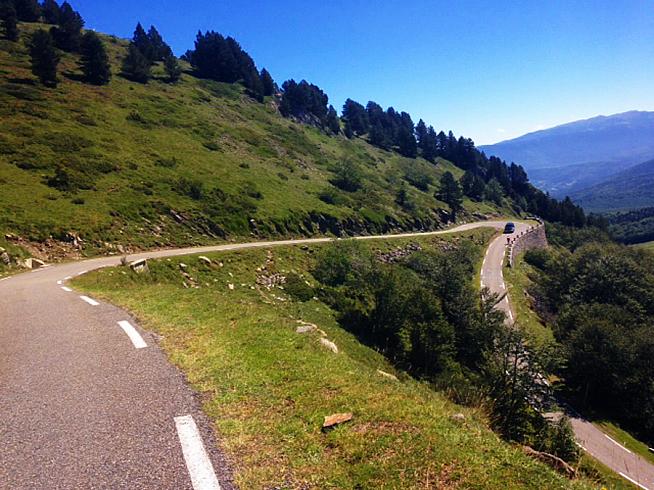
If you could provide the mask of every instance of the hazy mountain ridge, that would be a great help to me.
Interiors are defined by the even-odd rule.
[[[582,205],[586,210],[602,212],[627,210],[651,206],[654,204],[654,159],[629,168],[614,175],[609,179],[591,187],[571,194],[571,196],[577,203]]]
[[[556,195],[561,195],[592,186],[608,177],[654,157],[654,112],[638,111],[631,111],[607,116],[600,116],[573,122],[527,134],[518,138],[480,147],[482,151],[523,165],[536,185]]]

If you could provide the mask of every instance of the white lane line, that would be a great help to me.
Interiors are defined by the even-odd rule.
[[[649,488],[641,484],[635,480],[631,478],[622,472],[619,472],[619,475],[626,479],[632,483],[636,485],[644,490],[650,490]]]
[[[622,445],[606,434],[603,435],[610,440],[612,442],[624,450],[631,454],[633,454],[632,451],[631,451]]]
[[[146,343],[136,329],[127,321],[119,321],[118,324],[120,326],[130,339],[134,346],[134,347],[138,349],[147,347]]]
[[[93,306],[95,306],[99,305],[99,303],[91,298],[82,295],[80,298],[81,299],[89,304]]]
[[[178,435],[186,464],[194,490],[220,490],[220,486],[208,455],[206,451],[196,424],[192,416],[188,415],[174,418]]]
[[[72,292],[72,289],[68,288],[69,287],[62,286],[61,289],[67,292]]]
[[[66,281],[72,279],[72,276],[66,276],[64,279],[64,281]]]
[[[588,452],[586,448],[581,444],[579,442],[575,442],[576,445],[583,450],[583,451]]]
[[[78,276],[80,276],[88,272],[89,271],[85,270],[83,271],[82,271],[76,274]]]

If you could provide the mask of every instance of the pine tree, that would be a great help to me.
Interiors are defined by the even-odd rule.
[[[417,146],[413,131],[403,126],[398,129],[398,135],[397,137],[399,149],[399,153],[404,156],[410,158],[416,158],[417,154]]]
[[[453,174],[447,170],[440,179],[440,188],[435,197],[439,200],[448,204],[455,218],[458,211],[462,209],[463,195],[461,188],[454,178]]]
[[[164,61],[164,68],[168,77],[168,81],[171,83],[175,83],[181,78],[182,70],[177,59],[174,55],[170,54]]]
[[[60,15],[60,8],[56,0],[44,0],[41,7],[41,11],[44,21],[49,24],[58,24]]]
[[[81,31],[85,23],[79,13],[74,10],[68,2],[64,2],[61,6],[60,10],[58,26],[51,29],[57,47],[65,51],[71,52],[79,50],[81,38]]]
[[[340,124],[338,116],[336,111],[332,105],[330,105],[328,111],[326,118],[325,126],[334,134],[340,134]]]
[[[147,36],[149,40],[150,47],[151,53],[151,62],[161,61],[167,59],[173,55],[171,48],[164,41],[162,37],[154,26],[151,26],[148,32]]]
[[[272,77],[268,71],[264,67],[261,71],[260,76],[263,88],[263,96],[273,96],[276,90],[275,83]]]
[[[8,3],[0,4],[0,18],[2,22],[2,26],[6,39],[13,41],[17,41],[19,38],[19,32],[17,22],[18,21],[16,11],[12,4]]]
[[[148,35],[142,26],[140,22],[138,22],[133,35],[131,44],[135,46],[140,52],[148,61],[151,65],[155,58],[154,50],[152,44]]]
[[[32,73],[37,76],[42,83],[47,86],[57,86],[57,68],[59,61],[59,56],[56,52],[51,34],[45,30],[39,29],[32,36],[29,48],[32,68]]]
[[[151,77],[151,66],[149,60],[145,57],[134,43],[130,43],[127,56],[123,61],[122,68],[122,75],[126,78],[133,81],[146,84]]]
[[[423,158],[433,163],[438,155],[438,142],[436,133],[433,127],[429,126],[427,132],[422,141],[421,147],[422,151]]]
[[[349,139],[353,138],[354,136],[354,132],[352,128],[351,122],[346,120],[344,126],[344,135]]]
[[[18,20],[25,22],[38,22],[40,15],[40,7],[37,0],[13,0],[13,4],[16,10]]]
[[[425,122],[421,118],[415,128],[416,138],[420,149],[424,151],[423,147],[425,143],[428,132]]]
[[[92,31],[87,31],[82,38],[80,48],[81,55],[80,62],[80,66],[84,74],[86,80],[92,84],[101,85],[107,84],[111,77],[110,64],[104,44],[96,33]]]

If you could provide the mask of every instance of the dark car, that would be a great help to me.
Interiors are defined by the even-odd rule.
[[[509,222],[505,225],[504,232],[506,234],[510,234],[515,232],[515,225],[513,222]]]

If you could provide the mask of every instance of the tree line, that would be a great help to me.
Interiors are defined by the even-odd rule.
[[[482,248],[476,240],[465,239],[447,251],[419,251],[389,263],[382,261],[359,241],[342,241],[324,248],[318,256],[312,274],[319,284],[316,290],[304,295],[307,300],[317,295],[334,309],[340,324],[363,342],[379,351],[398,367],[446,392],[455,402],[489,409],[492,427],[506,439],[535,447],[539,450],[555,454],[568,461],[575,461],[579,454],[570,427],[565,420],[557,424],[549,424],[538,410],[550,390],[545,384],[533,383],[536,377],[548,372],[550,362],[548,353],[530,347],[520,328],[507,328],[503,312],[494,307],[500,298],[484,291],[481,297],[471,284]]]
[[[447,188],[437,198],[447,203],[454,215],[460,210],[463,196],[476,201],[489,200],[502,207],[508,197],[515,209],[538,215],[547,220],[577,227],[599,223],[598,218],[588,215],[568,198],[559,201],[537,189],[530,183],[523,167],[480,152],[471,139],[436,130],[421,119],[415,125],[410,114],[390,107],[384,109],[373,100],[364,105],[351,99],[345,101],[340,118],[324,90],[306,81],[287,80],[279,88],[267,69],[258,70],[253,59],[234,38],[212,31],[198,32],[193,50],[189,50],[181,57],[190,63],[196,76],[226,83],[241,83],[251,97],[259,101],[279,93],[279,111],[284,116],[319,127],[334,136],[343,133],[346,138],[366,138],[369,143],[385,150],[395,151],[408,158],[422,157],[436,165],[438,157],[447,160],[466,172],[460,181],[448,179],[443,183]],[[60,5],[54,0],[45,0],[40,4],[34,0],[0,0],[0,13],[6,38],[18,39],[16,21],[32,22],[40,20],[54,25],[49,31],[39,30],[32,37],[30,45],[33,72],[44,84],[52,86],[57,84],[58,50],[80,53],[80,67],[87,82],[100,85],[108,83],[111,77],[109,60],[103,41],[92,31],[81,32],[85,22],[67,1]],[[152,77],[152,66],[162,61],[169,83],[178,81],[183,71],[171,49],[153,25],[147,32],[139,22],[122,63],[121,75],[133,81],[147,83]]]
[[[529,251],[524,258],[538,271],[534,277],[536,284],[531,293],[536,296],[540,314],[552,326],[565,358],[559,373],[577,404],[621,422],[641,436],[651,445],[654,441],[654,365],[654,255],[648,252],[604,241],[600,243],[594,240],[598,233],[574,240],[576,232],[568,233],[562,242],[569,248],[559,247],[545,251]]]

